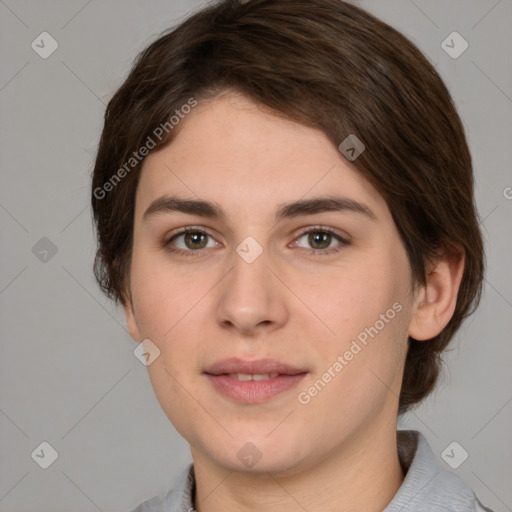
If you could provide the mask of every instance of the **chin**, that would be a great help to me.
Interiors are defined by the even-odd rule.
[[[237,435],[232,438],[225,436],[213,445],[211,438],[201,440],[202,447],[201,452],[209,457],[217,465],[227,470],[242,473],[263,474],[267,473],[278,474],[292,474],[298,472],[307,454],[302,453],[301,449],[312,450],[311,444],[297,438],[283,431],[279,435],[275,432],[269,435],[275,425],[270,428],[251,436],[246,433],[242,435]]]

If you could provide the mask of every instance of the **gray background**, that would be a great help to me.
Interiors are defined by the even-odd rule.
[[[168,489],[190,456],[187,444],[177,434],[158,405],[145,368],[132,353],[137,345],[127,334],[121,309],[115,309],[100,293],[92,277],[94,242],[89,204],[90,175],[107,102],[126,75],[135,55],[164,29],[182,19],[203,2],[179,0],[44,1],[0,0],[1,65],[0,69],[1,255],[0,296],[1,315],[0,392],[0,508],[1,512],[127,511],[144,499]],[[476,167],[477,199],[488,251],[488,271],[481,309],[463,326],[446,358],[449,368],[435,393],[418,410],[401,419],[401,426],[423,431],[443,466],[442,451],[456,440],[470,455],[456,471],[494,511],[512,510],[512,441],[512,405],[511,342],[512,293],[510,265],[510,232],[512,184],[511,116],[512,112],[512,2],[508,0],[451,1],[367,0],[359,3],[406,34],[426,53],[449,85],[466,127]],[[60,46],[48,59],[42,59],[30,46],[42,31],[48,31]],[[48,442],[58,451],[58,459],[45,471],[30,456],[43,440]],[[470,46],[457,60],[449,56],[440,45],[452,31],[459,32]],[[57,254],[48,253],[46,263],[33,247],[45,236],[56,246]]]

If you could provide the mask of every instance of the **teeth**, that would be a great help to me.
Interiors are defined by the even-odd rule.
[[[257,381],[266,380],[277,377],[280,374],[276,373],[271,373],[273,374],[229,374],[230,377],[237,380],[242,381],[247,381],[252,380]]]

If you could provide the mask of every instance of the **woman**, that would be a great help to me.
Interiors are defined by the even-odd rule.
[[[400,33],[356,6],[336,0],[251,0],[247,2],[223,1],[205,8],[159,38],[140,54],[128,78],[109,103],[93,176],[92,201],[99,241],[95,270],[99,284],[107,295],[123,305],[131,337],[139,342],[157,398],[168,418],[190,445],[193,461],[170,492],[140,504],[134,511],[222,510],[395,511],[486,510],[465,483],[439,465],[421,432],[397,430],[397,417],[431,393],[439,372],[439,355],[479,301],[484,268],[482,240],[474,204],[471,160],[462,124],[442,80],[416,47]]]

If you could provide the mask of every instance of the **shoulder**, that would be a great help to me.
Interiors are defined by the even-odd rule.
[[[397,435],[399,456],[403,467],[407,472],[403,483],[392,501],[385,510],[385,512],[440,512],[444,511],[457,512],[493,512],[481,504],[471,488],[466,485],[461,478],[454,473],[443,468],[432,451],[426,438],[419,431],[399,431]]]
[[[133,509],[129,512],[185,512],[194,510],[192,505],[195,489],[195,480],[193,464],[189,464],[180,474],[174,486],[167,492],[150,498],[140,503]]]
[[[159,512],[164,510],[163,505],[165,497],[160,495],[159,496],[155,496],[141,503],[129,512]]]

